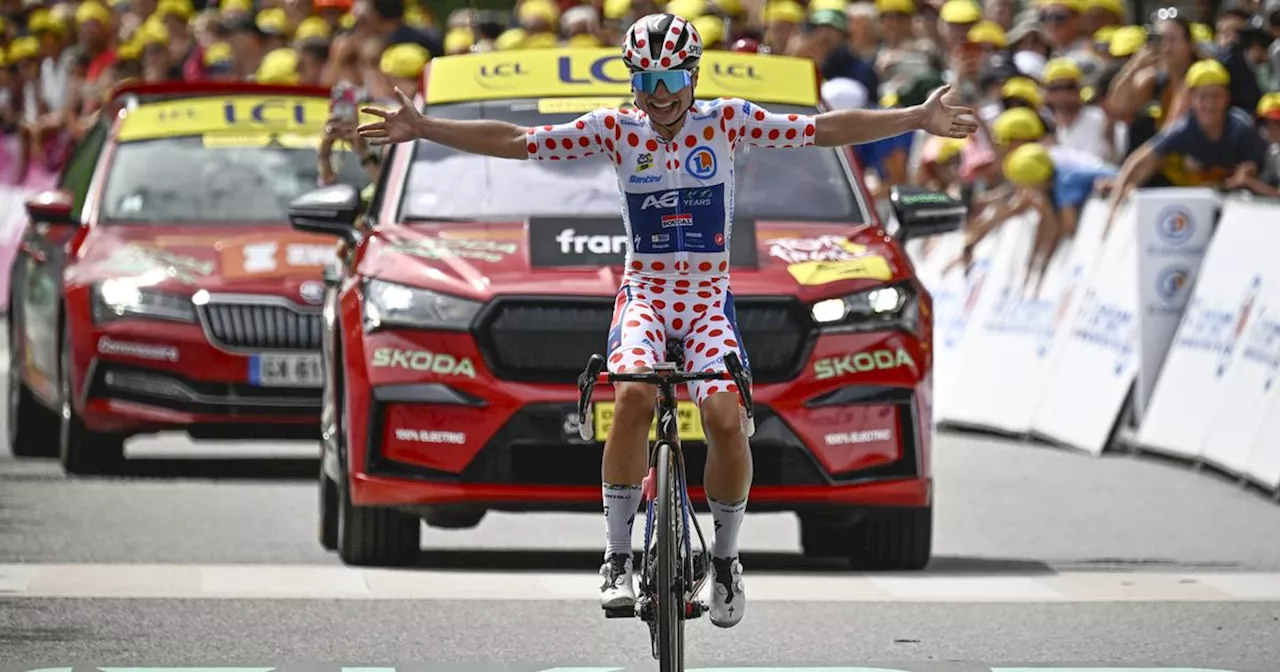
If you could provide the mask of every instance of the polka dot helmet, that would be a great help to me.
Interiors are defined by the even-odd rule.
[[[693,70],[697,68],[703,51],[702,40],[693,24],[685,19],[672,14],[655,13],[646,16],[635,22],[627,32],[623,45],[623,58],[631,72],[682,70]]]

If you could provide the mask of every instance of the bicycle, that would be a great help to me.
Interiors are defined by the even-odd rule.
[[[683,373],[683,351],[678,345],[668,348],[667,361],[657,364],[652,371],[637,373],[602,373],[606,361],[600,354],[593,355],[578,380],[579,396],[578,412],[580,437],[587,441],[594,439],[594,420],[591,402],[595,384],[602,383],[636,382],[657,385],[658,438],[651,444],[648,473],[642,487],[646,510],[643,554],[637,599],[634,607],[605,611],[608,618],[640,618],[649,625],[653,657],[660,662],[660,672],[682,672],[684,668],[684,621],[702,616],[709,608],[697,598],[710,575],[710,553],[689,500],[683,455],[679,438],[675,386],[692,381],[731,380],[736,384],[744,411],[744,428],[749,438],[755,431],[750,389],[751,379],[735,352],[726,353],[724,360],[725,370]],[[694,555],[689,532],[691,523],[702,550]]]

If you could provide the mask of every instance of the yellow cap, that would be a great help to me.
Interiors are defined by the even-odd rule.
[[[724,27],[724,21],[721,17],[713,15],[709,15],[696,18],[691,22],[701,37],[704,46],[709,47],[724,41],[725,34]]]
[[[219,7],[219,12],[224,15],[234,13],[243,13],[248,14],[253,12],[253,4],[252,0],[221,0]]]
[[[898,13],[912,15],[916,14],[916,6],[914,0],[876,0],[876,8],[879,13]]]
[[[1126,17],[1126,13],[1124,5],[1120,0],[1086,0],[1086,8],[1089,10],[1103,10],[1111,13],[1115,16],[1122,20]]]
[[[474,35],[470,28],[454,28],[449,30],[444,37],[444,47],[446,54],[453,54],[468,53],[471,47],[474,43]]]
[[[604,46],[602,42],[596,37],[589,33],[581,33],[571,37],[566,40],[566,46],[573,48],[598,48]],[[705,33],[702,33],[705,41]]]
[[[1257,116],[1267,118],[1273,120],[1280,120],[1280,92],[1271,92],[1262,96],[1257,107]]]
[[[1044,122],[1036,112],[1027,108],[1012,108],[1000,114],[993,123],[991,129],[996,143],[1001,146],[1017,141],[1039,141],[1046,133]]]
[[[287,15],[283,9],[279,8],[263,9],[255,16],[255,23],[262,32],[271,35],[275,35],[288,36],[290,27]]]
[[[719,12],[730,17],[742,17],[746,12],[740,0],[712,0],[712,3]]]
[[[966,143],[966,139],[944,138],[937,138],[938,148],[935,158],[936,163],[946,163],[959,156],[963,149]]]
[[[1206,59],[1197,62],[1188,68],[1185,78],[1185,86],[1189,89],[1205,86],[1228,86],[1230,82],[1230,77],[1224,66],[1220,62],[1210,59]]]
[[[1017,148],[1006,157],[1003,164],[1003,171],[1007,180],[1014,185],[1024,187],[1042,185],[1052,177],[1054,168],[1053,161],[1045,147],[1037,143],[1031,143]]]
[[[612,20],[617,20],[622,18],[631,10],[631,0],[604,0],[603,11],[604,18]]]
[[[1141,26],[1122,26],[1115,31],[1111,37],[1108,50],[1111,57],[1121,58],[1130,56],[1140,50],[1147,43],[1147,33]]]
[[[205,49],[202,58],[203,65],[209,67],[220,64],[229,63],[234,60],[234,55],[231,46],[225,42],[219,42],[210,45]]]
[[[47,9],[41,8],[33,11],[28,17],[28,28],[31,33],[50,32],[61,35],[65,33],[67,29],[66,25]]]
[[[845,12],[848,6],[847,0],[811,0],[808,6],[808,10],[810,14],[818,11],[827,10],[833,10],[841,12]]]
[[[83,2],[77,9],[75,13],[75,20],[77,24],[81,24],[91,21],[97,21],[105,26],[109,26],[111,22],[112,14],[110,10],[100,4],[93,2]]]
[[[703,0],[671,0],[664,9],[665,12],[679,16],[688,20],[692,20],[707,13],[707,3]]]
[[[1194,42],[1199,43],[1212,43],[1214,40],[1214,33],[1212,28],[1206,24],[1199,22],[1191,24],[1191,35]]]
[[[168,44],[170,40],[170,33],[160,20],[155,20],[158,15],[154,15],[143,23],[134,35],[134,41],[140,49],[144,49],[150,46],[163,46]]]
[[[540,20],[549,24],[556,24],[559,19],[559,11],[557,6],[548,0],[524,0],[517,9],[517,19],[521,24]]]
[[[36,57],[40,52],[40,45],[37,39],[32,36],[25,36],[16,38],[10,43],[7,55],[9,62],[16,62],[24,59]]]
[[[412,43],[403,43],[391,46],[383,52],[380,62],[380,69],[383,74],[394,78],[415,80],[420,77],[426,64],[431,58],[429,51],[420,45]]]
[[[135,38],[118,46],[116,50],[116,57],[118,61],[128,61],[137,60],[141,58],[143,47],[139,40]]]
[[[1104,26],[1096,30],[1092,35],[1092,39],[1095,44],[1109,45],[1113,36],[1120,27],[1112,25],[1113,26]]]
[[[1087,4],[1086,0],[1039,0],[1036,4],[1039,8],[1044,8],[1052,6],[1061,6],[1071,11],[1078,13],[1083,13],[1087,8]]]
[[[297,84],[300,78],[297,70],[298,60],[298,55],[296,51],[290,48],[278,48],[265,55],[254,78],[258,83],[267,84]]]
[[[429,27],[432,24],[429,16],[421,7],[411,7],[406,9],[404,16],[405,25],[421,29]]]
[[[332,36],[332,30],[329,23],[323,18],[316,16],[311,16],[302,20],[299,24],[294,33],[294,39],[299,41],[315,39],[326,40]]]
[[[1043,103],[1043,98],[1036,83],[1027,77],[1020,76],[1011,78],[1005,82],[1001,89],[1001,97],[1019,99],[1031,104],[1034,108],[1039,108]]]
[[[996,22],[987,20],[983,20],[974,25],[969,31],[967,35],[968,41],[974,43],[991,45],[1001,49],[1006,46],[1006,37],[1004,29]]]
[[[939,15],[942,21],[952,24],[966,24],[975,23],[982,19],[983,13],[981,7],[973,0],[947,0],[942,6]]]
[[[351,30],[355,28],[356,24],[356,18],[354,14],[349,11],[341,16],[339,26],[345,30]]]
[[[505,31],[496,38],[494,42],[494,48],[499,51],[506,50],[513,50],[521,48],[526,36],[524,29],[514,28]]]
[[[774,0],[766,5],[764,12],[764,19],[766,23],[779,22],[798,24],[805,20],[805,12],[802,6],[793,0]]]
[[[521,45],[520,49],[545,49],[560,47],[560,40],[557,34],[552,32],[538,32],[540,33],[527,34]]]
[[[1066,58],[1056,58],[1046,63],[1043,69],[1041,80],[1047,84],[1051,82],[1060,81],[1066,81],[1079,82],[1082,77],[1082,72],[1078,64],[1073,60]]]
[[[189,0],[163,0],[158,4],[155,14],[162,17],[172,15],[184,21],[188,21],[195,13],[194,8]]]
[[[897,107],[901,101],[900,102],[900,97],[896,91],[888,91],[880,98],[879,103],[882,108],[889,109]]]

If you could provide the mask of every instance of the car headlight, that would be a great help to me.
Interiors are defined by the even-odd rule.
[[[915,333],[918,325],[917,297],[914,290],[907,284],[875,288],[837,298],[821,300],[811,306],[811,318],[825,331],[876,331],[890,329],[900,329]]]
[[[366,333],[390,326],[399,326],[413,328],[459,331],[467,330],[481,307],[481,303],[431,291],[378,280],[368,280],[365,286],[364,322]]]
[[[93,291],[92,315],[96,323],[125,318],[138,318],[168,320],[193,323],[197,320],[195,309],[189,296],[164,293],[145,288],[128,279],[109,279],[94,286]]]

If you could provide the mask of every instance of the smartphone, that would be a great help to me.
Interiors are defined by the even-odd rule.
[[[359,95],[355,86],[346,82],[339,82],[332,87],[330,94],[330,116],[345,119],[356,119]]]

